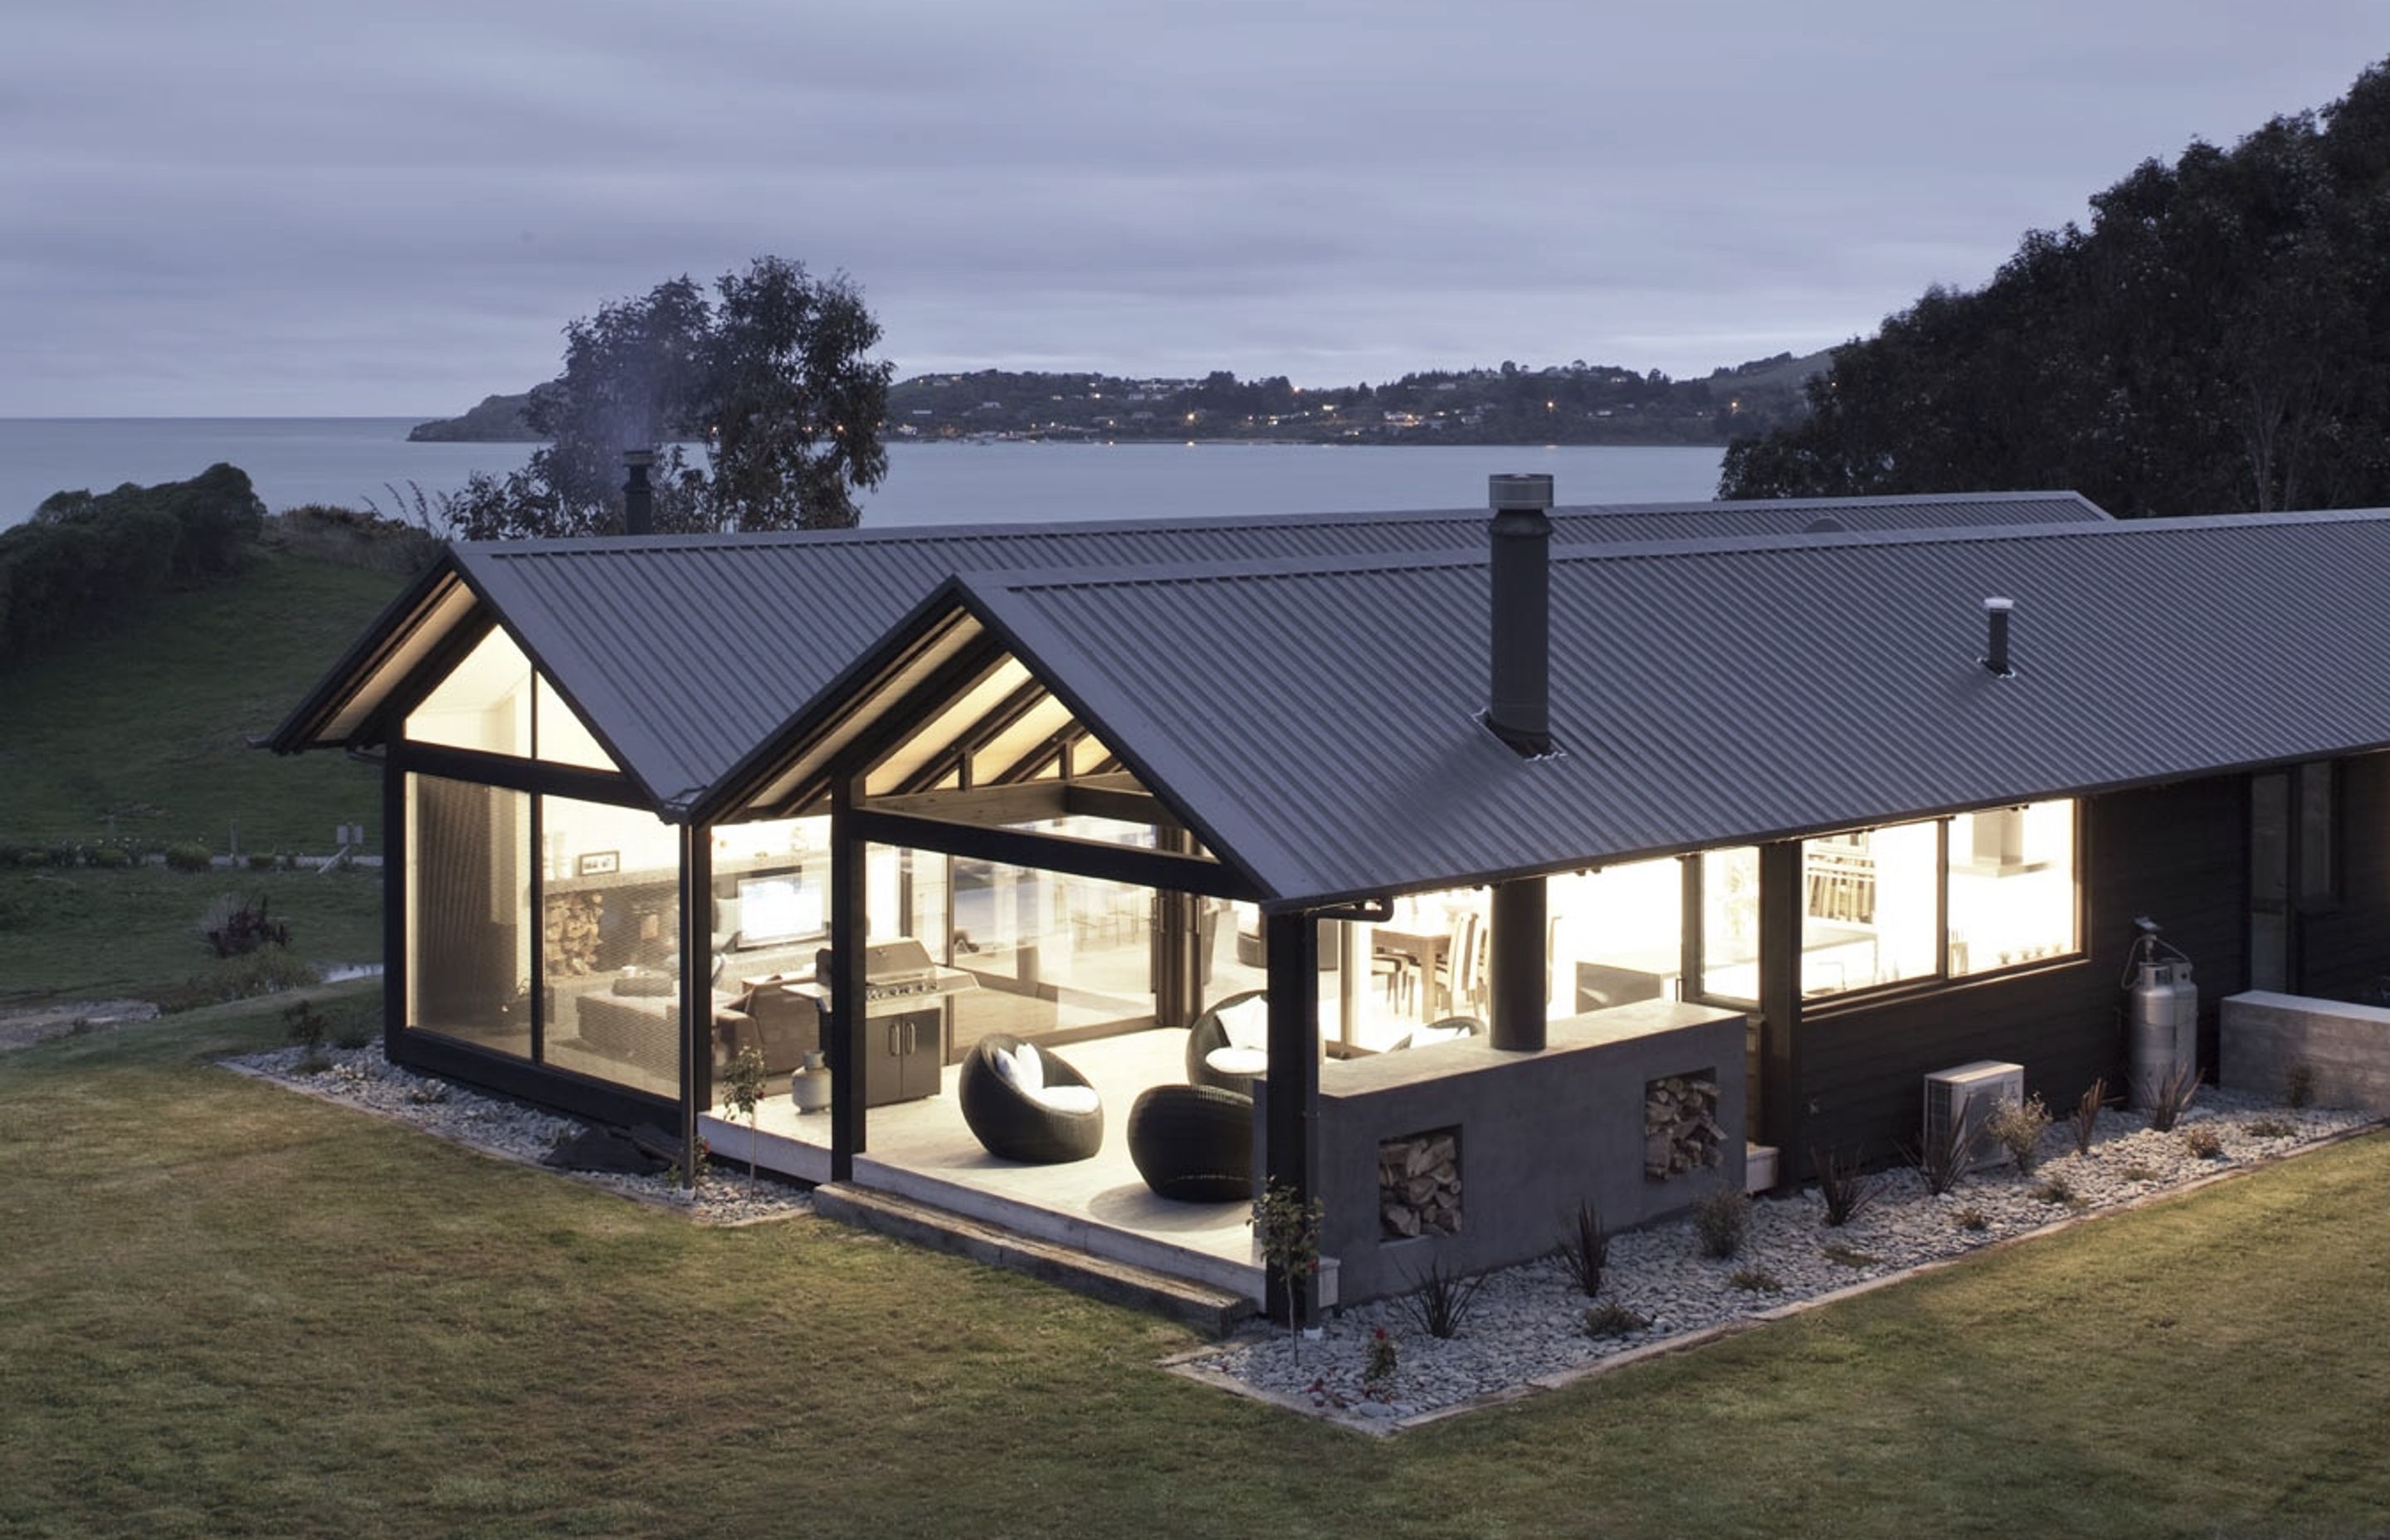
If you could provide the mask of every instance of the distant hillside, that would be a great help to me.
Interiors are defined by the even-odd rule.
[[[526,414],[533,393],[529,391],[514,395],[489,395],[461,417],[419,423],[409,430],[408,442],[466,442],[485,443],[538,442],[544,437],[530,425]]]
[[[1420,372],[1382,384],[1304,390],[1280,377],[1246,380],[1222,370],[1199,379],[1132,379],[1099,374],[990,370],[916,376],[892,386],[885,429],[890,442],[970,438],[1174,442],[1192,438],[1300,443],[1420,443],[1724,444],[1731,438],[1789,425],[1806,414],[1802,388],[1831,357],[1824,352],[1804,356],[1782,353],[1686,380],[1577,360],[1564,365]],[[512,441],[535,438],[524,417],[530,393],[488,398],[463,417],[420,424],[409,435],[415,440]]]

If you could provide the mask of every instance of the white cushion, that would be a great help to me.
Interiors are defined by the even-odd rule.
[[[1205,1056],[1205,1065],[1213,1071],[1225,1075],[1240,1076],[1255,1076],[1266,1073],[1269,1057],[1264,1050],[1229,1046],[1213,1050]]]
[[[1099,1109],[1099,1094],[1091,1086],[1064,1084],[1042,1086],[1026,1092],[1028,1099],[1049,1110],[1071,1114],[1092,1113]]]
[[[1043,1064],[1034,1045],[1024,1042],[1012,1049],[996,1048],[990,1053],[994,1067],[1000,1078],[1025,1095],[1033,1097],[1044,1086]]]
[[[1228,1046],[1239,1048],[1266,1051],[1268,1044],[1268,1013],[1266,997],[1257,996],[1217,1012]]]

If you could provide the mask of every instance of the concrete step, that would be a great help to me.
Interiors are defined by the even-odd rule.
[[[1253,1301],[1238,1294],[1024,1236],[897,1194],[835,1183],[819,1186],[813,1195],[818,1213],[881,1234],[1017,1272],[1111,1303],[1165,1315],[1212,1336],[1224,1336],[1254,1310]]]

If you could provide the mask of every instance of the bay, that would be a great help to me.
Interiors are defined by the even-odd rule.
[[[892,445],[890,476],[862,500],[868,526],[1001,522],[1483,507],[1489,473],[1550,472],[1560,502],[1571,504],[1701,500],[1714,495],[1722,453],[1715,447],[1516,446],[1365,446],[1216,443],[1075,444],[997,442]],[[499,474],[521,467],[533,446],[526,443],[408,443],[405,434],[418,418],[0,418],[0,528],[21,521],[54,491],[185,479],[221,460],[244,469],[272,509],[321,502],[400,514],[418,487],[429,496],[457,489],[477,469]]]

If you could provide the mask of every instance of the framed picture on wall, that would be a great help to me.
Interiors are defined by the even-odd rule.
[[[619,871],[619,851],[584,853],[577,860],[576,872],[581,878],[613,874]]]

